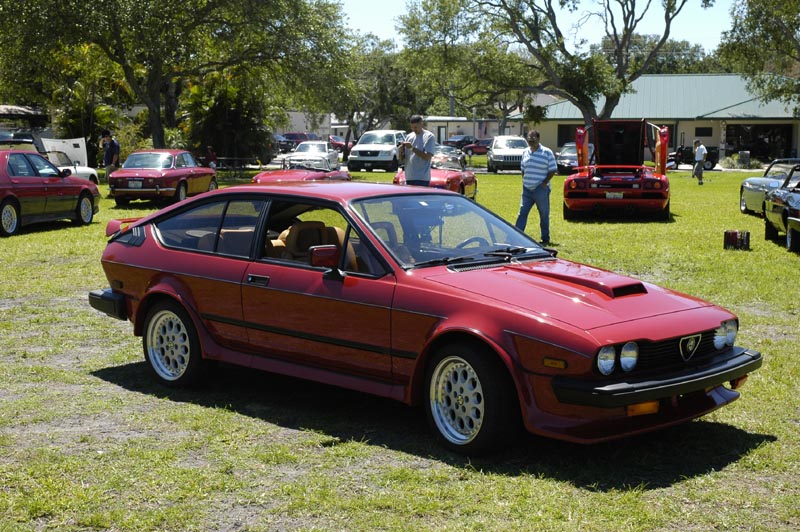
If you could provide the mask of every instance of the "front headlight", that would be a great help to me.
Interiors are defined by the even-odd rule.
[[[611,374],[615,370],[616,354],[615,350],[613,346],[606,346],[601,348],[597,356],[597,368],[602,375],[607,376]]]
[[[627,342],[622,348],[620,354],[620,366],[624,372],[629,372],[635,368],[638,361],[638,344],[635,342]]]
[[[738,330],[738,321],[734,319],[735,320],[728,320],[724,322],[715,330],[714,339],[714,347],[718,350],[722,349],[726,346],[734,346]]]

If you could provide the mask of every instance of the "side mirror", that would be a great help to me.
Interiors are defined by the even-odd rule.
[[[310,264],[315,267],[338,268],[339,258],[339,249],[334,245],[322,245],[318,246],[313,246],[309,248],[310,256]]]
[[[66,168],[60,171],[61,178],[62,177],[68,177],[72,175],[72,171],[70,169]]]

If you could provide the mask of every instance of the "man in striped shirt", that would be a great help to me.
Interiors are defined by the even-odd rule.
[[[540,217],[541,244],[550,244],[549,218],[550,204],[550,181],[557,170],[556,160],[552,150],[540,144],[540,133],[533,129],[527,136],[528,148],[522,153],[521,166],[523,186],[520,207],[515,225],[519,230],[524,231],[527,224],[528,215],[535,203]]]

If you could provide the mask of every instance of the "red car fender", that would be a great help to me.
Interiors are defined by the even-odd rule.
[[[473,328],[456,324],[441,322],[433,332],[417,359],[405,400],[407,404],[417,405],[421,404],[425,396],[425,376],[428,362],[435,352],[443,345],[456,341],[468,341],[481,343],[493,351],[505,366],[515,384],[518,400],[522,404],[527,404],[532,400],[532,396],[527,388],[521,389],[519,384],[527,380],[519,377],[523,370],[506,348],[484,332]]]
[[[186,294],[191,294],[191,291],[182,283],[171,277],[167,278],[165,277],[158,283],[148,289],[146,294],[136,307],[133,323],[134,327],[134,334],[142,337],[145,318],[150,308],[159,301],[165,299],[171,299],[175,301],[183,307],[191,317],[194,325],[201,339],[201,343],[205,344],[204,338],[207,338],[199,316],[196,311],[196,306],[190,298],[185,297]],[[178,287],[176,285],[183,285]]]

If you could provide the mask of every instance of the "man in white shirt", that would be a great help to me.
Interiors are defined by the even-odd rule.
[[[703,175],[704,165],[707,155],[707,150],[699,139],[694,139],[694,164],[692,177],[698,177],[698,184],[703,186]]]
[[[430,186],[431,172],[431,161],[436,141],[433,133],[424,129],[422,115],[413,115],[410,119],[410,127],[412,131],[400,146],[398,152],[399,157],[405,164],[404,171],[407,185]]]

